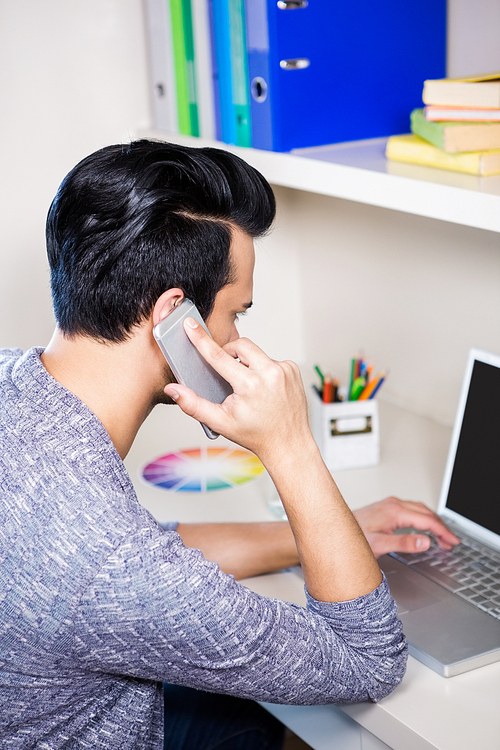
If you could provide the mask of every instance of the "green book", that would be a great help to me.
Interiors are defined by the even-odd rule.
[[[191,0],[170,0],[170,7],[172,22],[172,32],[177,100],[179,127],[179,132],[186,135],[199,136],[199,128],[196,95],[196,82],[194,62],[194,46],[191,7]]]
[[[432,144],[443,151],[449,153],[484,151],[500,149],[500,123],[455,121],[431,121],[426,119],[423,109],[414,109],[411,114],[411,129],[412,133]]]
[[[230,45],[231,53],[231,73],[232,95],[233,115],[236,121],[236,143],[240,146],[251,147],[251,121],[249,91],[250,91],[248,69],[246,45],[245,10],[244,0],[229,0]]]

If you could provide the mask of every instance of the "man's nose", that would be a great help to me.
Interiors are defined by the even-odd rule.
[[[230,341],[234,341],[238,339],[240,337],[239,334],[236,324],[237,323],[233,323],[232,328],[231,334]]]

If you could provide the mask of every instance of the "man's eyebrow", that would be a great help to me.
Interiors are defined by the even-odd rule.
[[[253,301],[249,301],[251,302],[241,304],[243,305],[241,306],[246,310],[250,309],[253,305]]]

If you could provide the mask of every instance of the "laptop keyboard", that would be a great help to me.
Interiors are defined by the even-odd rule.
[[[462,542],[449,552],[442,550],[434,540],[429,550],[417,554],[391,553],[393,557],[408,565],[413,569],[496,618],[500,620],[500,554],[449,526]]]

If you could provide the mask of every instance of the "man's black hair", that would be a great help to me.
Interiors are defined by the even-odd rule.
[[[79,334],[114,342],[124,341],[132,330],[150,315],[156,301],[166,289],[178,287],[195,303],[204,319],[210,314],[218,291],[231,281],[230,243],[232,226],[237,226],[253,238],[263,235],[271,226],[275,213],[275,199],[269,184],[259,172],[231,153],[211,148],[192,148],[148,140],[139,140],[126,145],[108,146],[82,160],[64,179],[49,210],[46,231],[55,317],[61,330],[68,336]]]

